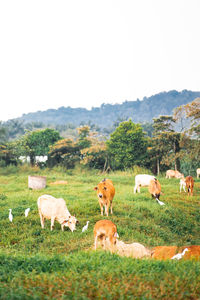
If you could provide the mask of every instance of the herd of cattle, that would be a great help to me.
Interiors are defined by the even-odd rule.
[[[50,195],[43,195],[39,197],[37,202],[40,218],[42,228],[44,228],[44,223],[45,219],[51,219],[51,230],[53,230],[54,222],[55,220],[59,222],[61,226],[62,231],[64,230],[64,226],[68,227],[72,232],[76,229],[76,225],[78,221],[75,216],[71,216],[70,212],[68,210],[64,199],[60,198],[55,198]],[[99,239],[101,243],[101,245],[105,250],[106,246],[106,242],[109,242],[111,251],[114,251],[114,246],[118,245],[124,252],[124,249],[139,249],[140,253],[149,253],[146,256],[152,255],[152,252],[147,249],[145,250],[141,247],[145,247],[143,245],[136,243],[131,244],[138,244],[131,248],[131,247],[117,240],[118,236],[117,230],[117,226],[113,222],[109,220],[100,220],[95,224],[93,232],[94,232],[94,246],[96,251]],[[112,203],[115,193],[115,189],[113,184],[110,179],[104,179],[93,189],[96,190],[102,217],[105,209],[105,215],[108,216],[109,214],[109,209],[111,214],[113,213],[112,208]],[[162,193],[160,183],[155,176],[150,175],[146,174],[139,174],[135,176],[135,180],[134,193],[140,193],[140,187],[148,187],[149,191],[153,198],[157,200],[160,205],[165,204],[158,199]],[[184,179],[184,175],[177,171],[171,170],[166,171],[166,178],[180,178],[180,192],[183,186],[184,192],[186,187],[189,195],[193,195],[194,180],[192,176],[188,176]],[[200,173],[200,169],[197,169],[197,178],[199,178]]]

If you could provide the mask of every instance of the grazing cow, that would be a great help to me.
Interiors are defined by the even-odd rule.
[[[111,246],[112,252],[114,249],[114,245],[116,244],[116,240],[118,236],[117,232],[117,228],[115,224],[112,221],[108,220],[101,220],[97,222],[96,223],[94,227],[94,247],[96,251],[98,239],[102,240],[101,241],[101,245],[102,245],[105,251],[106,248],[106,239],[107,237],[109,241]]]
[[[135,176],[135,182],[134,193],[138,192],[139,194],[140,192],[140,187],[143,186],[141,187],[145,187],[149,186],[151,180],[154,179],[152,180],[156,179],[155,176],[144,174],[139,174]]]
[[[194,180],[192,176],[187,176],[185,179],[187,189],[188,193],[188,195],[193,195]]]
[[[63,232],[64,230],[64,226],[69,227],[72,232],[76,229],[76,225],[78,222],[74,215],[72,217],[68,210],[64,199],[60,198],[54,198],[53,196],[49,195],[43,195],[38,198],[38,199],[37,203],[40,217],[41,223],[42,228],[44,228],[44,223],[45,219],[50,219],[51,221],[51,232],[53,229],[55,219],[56,220],[61,224],[61,228]]]
[[[105,207],[105,213],[108,217],[109,211],[109,206],[110,208],[111,214],[113,213],[112,210],[112,203],[115,193],[115,189],[111,180],[107,179],[104,179],[93,189],[97,191],[97,194],[101,211],[101,215],[103,215],[103,207]]]
[[[166,173],[166,178],[170,178],[168,179],[173,178],[177,178],[178,179],[184,177],[184,175],[178,171],[172,170],[167,170]]]
[[[186,182],[184,177],[180,179],[180,193],[182,189],[182,187],[185,192],[186,192],[185,186],[186,188]]]
[[[200,174],[200,168],[197,168],[196,172],[197,174],[197,178],[199,178]]]
[[[154,179],[150,180],[149,189],[149,191],[152,196],[153,198],[154,196],[154,198],[159,200],[159,199],[161,192],[161,186],[159,182],[155,177]]]

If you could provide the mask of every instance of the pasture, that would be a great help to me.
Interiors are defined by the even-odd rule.
[[[200,299],[200,261],[190,260],[171,261],[173,260],[162,261],[150,259],[134,259],[120,256],[101,250],[93,251],[93,228],[95,223],[103,218],[112,220],[117,226],[120,239],[127,243],[138,242],[150,248],[160,245],[200,245],[200,179],[195,178],[194,197],[189,197],[185,192],[179,193],[179,179],[166,179],[162,176],[158,177],[164,194],[160,198],[166,205],[161,207],[150,195],[147,188],[141,188],[141,193],[133,194],[134,182],[134,176],[138,173],[144,173],[148,170],[140,170],[121,172],[116,172],[104,175],[94,170],[90,171],[83,168],[66,171],[57,168],[52,170],[48,169],[41,170],[24,166],[20,168],[13,167],[0,169],[0,299],[162,299]],[[43,194],[48,194],[64,198],[71,214],[76,216],[80,223],[73,234],[67,227],[63,233],[59,223],[55,222],[54,230],[50,232],[50,221],[45,221],[45,229],[41,228],[37,205],[37,198]],[[94,188],[105,176],[113,181],[116,191],[113,203],[113,215],[101,217],[99,204]],[[47,176],[47,187],[43,190],[30,190],[27,185],[28,175],[40,175]],[[59,180],[66,180],[68,185],[50,185],[50,183]],[[82,234],[81,230],[88,219],[90,221],[88,230]],[[9,208],[12,208],[13,219],[12,223],[8,220]],[[24,215],[24,210],[30,206],[30,213],[26,219]]]

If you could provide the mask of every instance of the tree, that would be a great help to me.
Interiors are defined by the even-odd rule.
[[[112,167],[119,169],[129,168],[135,165],[143,165],[145,164],[147,145],[147,140],[144,135],[144,133],[140,124],[135,124],[131,120],[120,123],[119,127],[112,133],[110,138],[107,142],[108,151],[111,157],[112,163]]]
[[[77,128],[79,136],[78,143],[78,144],[80,148],[81,149],[88,148],[91,144],[90,140],[88,138],[90,131],[90,127],[87,125],[83,126],[82,126],[78,128]]]
[[[50,147],[48,163],[49,166],[52,167],[57,165],[61,165],[66,167],[67,168],[72,168],[74,167],[76,162],[80,160],[80,149],[78,144],[76,143],[71,139],[64,139],[57,141],[55,144]]]
[[[46,128],[48,129],[41,130],[37,130],[32,132],[28,132],[20,139],[21,155],[23,155],[30,156],[30,160],[32,165],[34,165],[36,156],[43,156],[48,155],[48,153],[50,149],[50,145],[54,144],[57,141],[61,138],[58,132],[53,129],[52,129]]]
[[[97,134],[93,133],[90,133],[90,139],[89,137],[90,145],[90,146],[81,150],[82,159],[81,160],[81,164],[85,165],[91,168],[102,169],[100,170],[106,171],[109,166],[108,157],[108,153],[106,147],[106,145],[104,141],[100,141],[95,135]]]
[[[157,173],[159,176],[160,170],[160,163],[169,166],[173,164],[174,164],[175,171],[176,170],[180,168],[179,154],[180,150],[180,140],[181,134],[174,131],[174,125],[176,121],[172,116],[161,116],[158,118],[154,118],[153,121],[154,121],[153,126],[154,129],[152,143],[151,152],[153,160],[156,158],[156,165]]]

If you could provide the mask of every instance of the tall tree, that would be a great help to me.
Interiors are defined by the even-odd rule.
[[[144,165],[146,157],[147,145],[147,140],[140,124],[135,124],[130,120],[121,123],[111,135],[109,140],[107,142],[108,151],[111,157],[113,167],[119,169],[129,168],[135,165]]]

